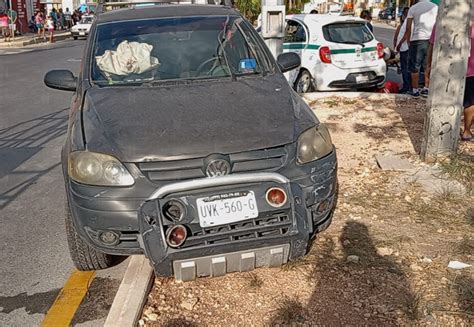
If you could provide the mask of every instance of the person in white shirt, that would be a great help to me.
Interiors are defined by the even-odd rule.
[[[408,92],[411,88],[411,77],[410,72],[408,68],[408,59],[409,47],[405,37],[407,22],[406,18],[407,18],[409,7],[404,7],[401,18],[401,25],[398,26],[394,37],[394,48],[400,55],[400,65],[403,83],[402,87],[399,92],[403,94]]]
[[[407,17],[407,24],[404,38],[406,39],[409,46],[409,67],[411,74],[412,90],[407,93],[413,96],[428,96],[428,90],[426,87],[422,90],[419,89],[419,73],[421,68],[426,71],[426,67],[429,44],[429,41],[433,27],[436,21],[438,10],[438,6],[428,0],[420,0],[409,9]],[[426,80],[428,76],[425,76],[425,84],[429,84]]]
[[[69,29],[71,28],[73,24],[72,23],[72,15],[70,11],[69,12],[69,8],[66,8],[66,11],[64,12],[64,16],[66,24],[67,29]]]

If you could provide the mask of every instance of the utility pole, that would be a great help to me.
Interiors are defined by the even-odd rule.
[[[456,150],[459,137],[461,115],[463,111],[463,102],[465,79],[470,46],[471,0],[442,0],[439,7],[437,19],[437,30],[433,54],[429,96],[427,100],[427,107],[424,125],[424,132],[421,150],[421,155],[424,160],[428,160],[433,157],[452,153]]]
[[[261,33],[264,40],[267,45],[275,58],[282,53],[282,47],[284,34],[285,24],[285,18],[286,10],[284,0],[262,0],[261,4],[262,10],[262,28]]]

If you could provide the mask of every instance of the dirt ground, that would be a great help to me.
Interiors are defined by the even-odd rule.
[[[258,269],[250,273],[236,273],[218,278],[202,278],[192,282],[180,283],[171,278],[156,278],[139,324],[146,326],[330,326],[345,325],[400,326],[474,326],[474,276],[472,267],[458,270],[448,268],[448,262],[455,260],[470,264],[474,264],[474,198],[473,194],[474,172],[474,145],[465,143],[460,145],[459,154],[429,167],[420,161],[417,154],[420,148],[424,113],[424,100],[380,100],[368,102],[360,99],[326,98],[310,103],[320,120],[328,124],[338,152],[340,189],[338,203],[332,226],[317,238],[309,254],[299,261],[292,262],[281,268]],[[407,171],[387,171],[379,168],[374,157],[385,153],[408,159],[415,169]],[[437,171],[436,179],[446,186],[450,180],[461,187],[462,191],[442,187],[437,189],[408,178],[419,170]]]

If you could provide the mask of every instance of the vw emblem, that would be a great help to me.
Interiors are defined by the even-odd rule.
[[[209,162],[206,168],[206,175],[209,177],[215,177],[228,175],[230,173],[231,167],[229,162],[223,159],[216,159]]]

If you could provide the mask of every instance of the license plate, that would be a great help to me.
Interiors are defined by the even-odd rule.
[[[204,198],[197,198],[197,207],[201,227],[207,227],[225,224],[258,217],[258,211],[254,191],[246,191],[244,192],[236,192],[216,195]]]
[[[81,36],[85,36],[85,32],[79,32],[80,37]]]
[[[357,75],[356,78],[356,83],[364,83],[369,81],[369,77],[365,75]]]

